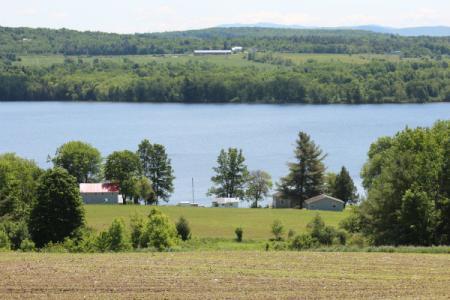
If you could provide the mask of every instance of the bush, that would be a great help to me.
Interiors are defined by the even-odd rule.
[[[368,246],[368,242],[367,241],[363,236],[362,234],[354,234],[350,236],[350,237],[347,244],[350,246],[355,246],[361,248]]]
[[[292,239],[296,234],[294,230],[290,229],[289,228],[288,235],[288,239]]]
[[[334,227],[328,226],[327,227],[318,213],[310,223],[308,223],[307,228],[312,238],[316,240],[321,245],[331,245],[334,243],[345,245],[346,237],[345,233],[337,230]]]
[[[29,239],[25,239],[21,242],[20,246],[20,250],[24,252],[30,252],[35,251],[35,245],[33,241]]]
[[[176,229],[179,237],[184,241],[189,240],[191,237],[191,232],[190,227],[188,222],[184,217],[180,217],[176,225]]]
[[[237,227],[235,230],[236,240],[238,242],[242,242],[243,236],[243,229],[241,227]]]
[[[122,219],[114,219],[108,231],[109,241],[109,245],[108,250],[116,252],[127,250],[131,247],[127,239],[126,232],[126,230],[124,222]]]
[[[279,220],[275,220],[272,225],[271,229],[276,241],[280,241],[282,240],[282,236],[284,232],[284,227],[280,221]]]
[[[146,225],[144,220],[141,216],[136,214],[136,215],[131,218],[130,228],[131,230],[131,239],[132,247],[135,249],[142,247],[142,238],[144,230]]]
[[[19,249],[22,241],[26,239],[30,239],[30,236],[28,231],[28,227],[25,221],[14,222],[10,221],[4,221],[0,226],[0,230],[4,231],[8,236],[10,240],[12,249],[15,250]]]
[[[64,244],[61,242],[56,243],[50,242],[49,243],[43,246],[40,250],[41,252],[50,253],[67,253],[69,252],[66,248]]]
[[[316,246],[317,246],[317,240],[316,240],[309,234],[299,234],[301,235],[297,235],[291,242],[289,246],[291,248],[289,249],[298,250],[303,250],[312,248]]]
[[[174,246],[177,242],[177,232],[175,227],[170,221],[168,217],[156,208],[152,208],[149,215],[147,224],[143,234],[141,243],[143,247],[153,247],[159,251],[167,250]]]
[[[2,230],[0,230],[0,250],[10,250],[11,248],[11,243],[9,238],[7,234]]]
[[[109,235],[107,231],[102,231],[97,237],[95,243],[96,248],[98,251],[105,252],[109,250],[110,240],[110,239]]]

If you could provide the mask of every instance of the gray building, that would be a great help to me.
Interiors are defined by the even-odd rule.
[[[119,188],[117,184],[107,183],[80,183],[80,193],[85,204],[115,204],[122,203],[122,198],[119,192]]]
[[[304,201],[304,207],[309,210],[322,210],[337,211],[341,211],[344,209],[345,205],[344,201],[324,194],[323,194],[311,198]]]

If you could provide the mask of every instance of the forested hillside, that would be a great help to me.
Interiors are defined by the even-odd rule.
[[[447,60],[435,60],[423,59],[391,61],[372,58],[365,63],[338,61],[331,60],[322,62],[312,59],[301,62],[296,62],[279,54],[267,55],[257,54],[246,58],[243,54],[227,58],[219,58],[209,61],[204,58],[185,57],[172,59],[164,58],[142,63],[135,62],[129,58],[111,60],[104,58],[66,58],[64,62],[47,65],[27,66],[20,63],[3,63],[0,67],[0,100],[82,100],[105,101],[159,102],[253,102],[278,103],[376,103],[450,101],[450,72]]]
[[[14,54],[18,55],[31,54],[97,55],[173,54],[191,53],[194,49],[204,48],[209,49],[221,49],[236,45],[266,51],[304,53],[339,53],[343,54],[366,53],[373,53],[382,54],[400,51],[406,57],[450,55],[450,37],[406,37],[355,30],[322,30],[267,28],[215,28],[177,32],[138,34],[120,34],[96,32],[85,32],[63,29],[58,30],[48,29],[14,28],[0,27],[0,54]]]

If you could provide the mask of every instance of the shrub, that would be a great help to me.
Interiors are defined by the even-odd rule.
[[[289,228],[288,235],[288,239],[292,239],[296,234],[294,230],[290,229]]]
[[[26,239],[30,239],[30,236],[28,231],[28,227],[25,221],[14,222],[10,221],[4,221],[0,226],[0,230],[4,231],[8,236],[10,240],[12,249],[15,250],[19,249],[22,241]]]
[[[108,250],[116,252],[121,251],[128,250],[130,247],[126,234],[126,230],[124,222],[122,219],[114,219],[108,231],[109,241],[109,245]]]
[[[25,239],[21,242],[20,246],[20,250],[24,252],[30,252],[35,251],[35,245],[33,241],[29,239]]]
[[[152,208],[149,215],[147,224],[143,234],[141,243],[143,247],[153,247],[159,251],[161,251],[169,249],[175,245],[177,241],[177,232],[175,227],[170,221],[168,217],[156,208]]]
[[[289,249],[298,250],[303,250],[312,248],[316,246],[317,244],[317,240],[316,240],[309,234],[299,234],[301,235],[297,235],[291,242],[289,246],[291,248]]]
[[[280,241],[282,240],[282,236],[284,232],[284,227],[281,222],[282,221],[276,220],[275,220],[272,225],[271,229],[273,234],[275,238],[275,240]]]
[[[176,225],[176,229],[178,233],[178,236],[184,241],[189,240],[191,237],[191,232],[190,227],[188,222],[184,217],[180,217]]]
[[[44,246],[40,249],[41,252],[50,253],[65,253],[69,252],[66,248],[63,243],[60,242],[56,243],[50,242]]]
[[[142,247],[142,238],[144,230],[146,225],[144,220],[141,216],[136,214],[136,215],[131,218],[130,228],[131,230],[131,239],[132,247],[135,249]]]
[[[11,248],[11,243],[9,238],[7,234],[2,230],[0,230],[0,250],[10,250]]]
[[[96,249],[99,251],[104,252],[109,250],[110,240],[110,239],[109,235],[107,231],[102,231],[97,237],[95,243]]]
[[[237,227],[235,230],[236,240],[238,242],[242,242],[243,236],[243,229],[241,227]]]
[[[317,214],[312,221],[308,223],[307,228],[312,238],[316,240],[319,244],[323,245],[327,245],[338,244],[345,245],[346,240],[346,236],[344,232],[336,230],[335,228],[330,226],[326,226],[319,214]]]
[[[367,246],[368,244],[367,240],[364,238],[362,234],[352,234],[348,240],[348,245],[350,246],[354,246],[362,248]]]

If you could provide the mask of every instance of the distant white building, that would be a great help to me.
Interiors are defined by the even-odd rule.
[[[239,206],[240,199],[238,198],[215,198],[212,202],[212,207],[227,207],[238,208]]]
[[[194,203],[186,201],[181,201],[183,202],[179,202],[177,205],[177,206],[186,207],[197,207],[201,206],[197,203]]]
[[[230,55],[232,54],[232,50],[194,50],[194,55]]]
[[[239,46],[234,46],[236,47],[232,47],[231,50],[234,54],[235,53],[242,52],[243,51],[243,47]]]

